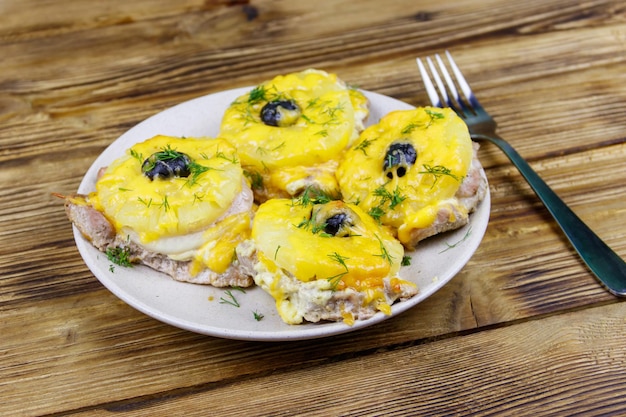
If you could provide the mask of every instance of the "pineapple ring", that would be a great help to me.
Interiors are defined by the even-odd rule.
[[[415,285],[397,276],[403,260],[404,249],[387,228],[380,225],[358,207],[338,200],[327,202],[306,202],[304,197],[297,199],[271,199],[260,205],[255,215],[251,235],[251,248],[241,244],[237,252],[256,251],[255,283],[274,298],[279,315],[287,324],[300,324],[303,320],[316,321],[326,319],[353,324],[356,318],[368,317],[378,311],[391,315],[391,303],[400,298],[413,296],[418,291]]]
[[[340,154],[357,139],[368,113],[368,99],[361,93],[346,86],[336,75],[317,70],[310,69],[305,71],[276,77],[255,87],[252,91],[237,98],[228,108],[223,116],[219,136],[228,140],[237,148],[245,171],[252,179],[253,188],[265,190],[266,198],[294,196],[308,186],[312,177],[319,187],[332,193],[338,190],[334,174]],[[267,113],[280,118],[269,124],[263,119],[267,106],[275,106]]]
[[[137,235],[140,243],[148,243],[163,237],[181,236],[200,231],[210,226],[228,210],[234,199],[242,190],[245,180],[234,147],[225,140],[202,138],[178,138],[159,135],[133,146],[121,157],[108,166],[96,184],[96,191],[90,194],[89,199],[93,206],[104,214],[118,231],[131,229],[133,236]],[[142,173],[142,165],[151,155],[165,150],[172,150],[183,153],[191,159],[192,163],[191,173],[186,177],[175,177],[164,179],[156,178],[152,180]]]
[[[409,244],[410,230],[425,228],[434,223],[441,203],[453,198],[470,167],[473,153],[471,139],[466,125],[452,110],[427,107],[410,110],[391,112],[374,125],[363,131],[359,139],[346,154],[337,171],[338,182],[345,200],[358,202],[359,206],[384,224],[398,229],[398,237],[402,243]]]
[[[395,277],[399,270],[404,253],[403,247],[393,236],[389,230],[375,221],[357,206],[336,200],[320,204],[307,203],[300,199],[271,199],[260,205],[255,215],[251,235],[258,252],[259,261],[269,270],[282,269],[302,282],[318,281],[324,289],[340,290],[350,288],[359,291],[383,287],[383,279]]]

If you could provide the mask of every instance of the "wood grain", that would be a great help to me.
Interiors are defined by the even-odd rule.
[[[277,344],[222,340],[183,331],[145,316],[116,298],[97,281],[80,258],[60,200],[51,193],[72,194],[96,157],[121,134],[144,119],[178,103],[213,92],[258,83],[277,74],[313,67],[334,71],[351,84],[421,106],[429,103],[413,59],[450,49],[481,101],[498,121],[500,134],[511,142],[549,184],[620,255],[626,258],[626,88],[626,6],[614,0],[532,0],[514,3],[498,0],[433,2],[320,0],[316,2],[208,0],[109,2],[7,0],[0,7],[0,211],[0,415],[358,415],[617,415],[626,413],[623,396],[625,304],[605,291],[579,260],[544,207],[502,153],[490,144],[482,144],[479,155],[489,177],[492,202],[490,223],[479,250],[461,272],[441,290],[408,312],[363,331],[312,341]]]
[[[626,303],[584,311],[569,313],[538,321],[530,321],[463,337],[463,344],[458,338],[441,340],[425,345],[411,343],[395,349],[309,366],[298,365],[294,370],[272,373],[258,378],[197,387],[189,392],[180,392],[165,401],[146,397],[111,405],[98,410],[90,409],[76,415],[103,416],[125,411],[137,416],[170,415],[184,411],[186,415],[264,415],[281,416],[304,415],[326,416],[331,409],[334,415],[355,416],[395,415],[474,415],[479,416],[512,414],[521,416],[546,415],[574,415],[585,409],[585,415],[610,415],[624,409],[624,400],[618,393],[626,389],[623,372],[626,367],[626,356],[622,348],[626,331]]]

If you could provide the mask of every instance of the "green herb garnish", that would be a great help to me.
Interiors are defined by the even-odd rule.
[[[348,258],[341,255],[336,252],[328,255],[328,257],[337,262],[344,267],[345,271],[331,277],[326,278],[330,283],[333,291],[336,289],[342,277],[346,275],[349,271],[347,266],[345,262]]]
[[[440,254],[445,252],[456,247],[463,242],[470,236],[471,232],[471,226],[469,226],[468,229],[463,237],[457,242],[453,244],[451,244],[445,243],[447,247],[438,253],[440,253]]]
[[[221,297],[220,300],[220,304],[228,304],[236,307],[240,307],[239,303],[233,295],[231,290],[226,290],[225,293],[227,296],[227,298]]]
[[[382,239],[377,235],[375,235],[375,236],[379,242],[380,246],[381,254],[377,254],[373,255],[376,256],[380,257],[385,260],[390,264],[392,264],[393,256],[390,255],[383,243]]]
[[[378,138],[371,139],[365,138],[353,149],[358,150],[359,150],[363,152],[365,156],[368,156],[366,150],[372,143],[378,139]]]
[[[453,174],[451,170],[445,166],[439,165],[433,166],[426,164],[423,165],[424,171],[418,172],[421,174],[430,174],[435,176],[435,180],[430,188],[434,187],[438,180],[443,176],[448,176],[458,181],[462,180],[457,175]]]
[[[262,189],[263,187],[263,178],[261,174],[255,171],[244,170],[243,172],[245,176],[249,179],[251,186],[254,189]]]
[[[130,260],[130,247],[123,247],[117,246],[119,247],[110,247],[106,249],[106,253],[108,260],[112,262],[117,265],[125,267],[132,267],[132,263]]]
[[[300,196],[292,199],[292,205],[298,205],[305,206],[319,204],[325,204],[333,200],[333,199],[330,195],[323,191],[309,186],[304,190]]]
[[[261,101],[265,101],[267,92],[268,91],[264,85],[259,85],[252,89],[249,94],[248,100],[248,104],[253,104],[257,103]]]

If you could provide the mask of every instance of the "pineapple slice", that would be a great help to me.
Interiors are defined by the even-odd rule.
[[[352,324],[356,318],[366,318],[379,311],[390,315],[390,306],[396,299],[412,297],[417,291],[416,285],[397,277],[403,259],[404,249],[387,228],[377,223],[357,206],[339,201],[323,201],[309,200],[306,193],[300,199],[271,199],[260,205],[255,215],[251,237],[258,261],[255,267],[255,282],[275,299],[277,309],[282,319],[288,324],[298,324],[304,320],[315,321],[326,319]]]
[[[264,260],[273,266],[287,271],[299,280],[305,282],[321,279],[327,289],[341,290],[347,287],[360,291],[370,288],[383,288],[383,278],[393,276],[399,271],[404,252],[402,245],[383,227],[377,223],[357,206],[337,200],[321,204],[306,204],[298,200],[282,199],[271,199],[261,205],[255,215],[251,236],[260,253],[265,255]]]
[[[110,165],[96,183],[96,191],[90,194],[89,199],[95,208],[104,213],[118,231],[127,231],[138,237],[139,243],[148,243],[163,237],[182,236],[199,232],[211,225],[229,209],[236,195],[241,192],[245,180],[234,147],[225,140],[204,138],[179,138],[159,135],[133,146],[125,154]],[[161,172],[156,172],[162,162],[181,166],[161,166]]]
[[[329,175],[326,168],[311,172],[311,168],[333,161],[338,161],[342,152],[357,139],[368,113],[368,103],[366,97],[358,91],[347,87],[336,75],[317,70],[310,69],[305,71],[276,77],[255,87],[252,91],[236,99],[226,111],[223,117],[219,137],[223,137],[235,145],[241,158],[243,167],[251,178],[256,191],[263,190],[264,198],[289,197],[297,194],[310,185],[331,192],[338,191],[335,175]]]
[[[399,240],[408,245],[412,230],[425,228],[434,223],[442,205],[452,201],[471,165],[473,153],[472,142],[466,125],[452,110],[427,107],[410,110],[391,112],[374,125],[363,131],[359,139],[346,154],[337,170],[337,177],[344,200],[356,202],[373,217],[385,224],[397,229]]]

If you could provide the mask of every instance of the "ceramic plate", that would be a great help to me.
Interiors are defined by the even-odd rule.
[[[407,301],[393,304],[391,317],[380,313],[370,319],[356,322],[352,327],[342,323],[327,323],[288,325],[282,322],[275,309],[273,299],[257,287],[245,289],[245,293],[237,290],[230,290],[240,307],[224,302],[230,299],[227,290],[175,281],[167,276],[143,266],[126,268],[112,264],[105,255],[97,250],[74,228],[74,234],[78,250],[89,268],[105,287],[122,300],[138,310],[158,320],[183,329],[207,335],[240,340],[277,341],[313,339],[357,330],[372,325],[399,314],[416,305],[434,293],[454,277],[468,261],[479,245],[488,224],[490,208],[490,197],[488,192],[486,198],[470,218],[470,224],[461,229],[428,239],[420,243],[419,250],[406,254],[412,257],[411,265],[402,268],[400,276],[418,284],[419,294]],[[122,155],[129,146],[158,134],[177,136],[215,136],[218,132],[222,113],[235,98],[247,92],[251,88],[240,88],[209,95],[185,102],[155,115],[129,130],[109,146],[96,160],[86,174],[79,187],[80,194],[94,191],[97,171]],[[369,124],[375,123],[384,115],[393,110],[412,109],[410,105],[387,96],[365,91],[371,103]]]

